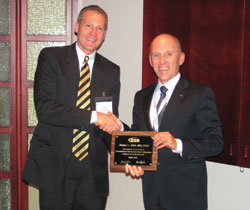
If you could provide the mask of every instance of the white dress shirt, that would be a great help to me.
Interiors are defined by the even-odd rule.
[[[90,71],[90,80],[91,80],[93,68],[95,58],[96,52],[93,53],[89,55],[85,54],[80,48],[76,42],[76,50],[78,58],[79,64],[79,73],[80,71],[84,61],[85,56],[88,56],[89,58],[88,63]]]
[[[159,127],[158,122],[158,115],[161,111],[163,108],[163,107],[167,105],[171,97],[176,85],[178,82],[180,78],[180,73],[177,74],[177,75],[165,84],[164,85],[167,88],[166,96],[162,102],[159,108],[158,113],[156,107],[158,102],[160,98],[161,90],[160,92],[160,87],[163,86],[163,84],[161,84],[159,80],[154,92],[150,107],[150,118],[151,126],[155,129],[153,130],[158,131]],[[171,150],[175,153],[182,154],[183,147],[182,142],[180,139],[176,139],[177,143],[177,149],[175,150]]]
[[[76,50],[78,58],[79,64],[79,73],[80,71],[84,61],[85,56],[88,56],[89,58],[88,62],[90,73],[90,80],[91,80],[93,69],[94,62],[95,58],[96,52],[95,52],[90,55],[86,55],[80,48],[76,42]],[[96,122],[97,120],[97,115],[96,111],[92,111],[91,114],[91,118],[90,123],[92,124]]]

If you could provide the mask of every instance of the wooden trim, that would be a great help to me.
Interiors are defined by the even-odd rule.
[[[67,42],[67,36],[65,35],[36,35],[38,36],[32,35],[27,35],[26,38],[27,43],[29,41],[41,42],[40,41],[42,42],[43,41],[49,42],[47,41],[56,41]]]
[[[65,0],[66,6],[66,35],[27,35],[27,6],[28,2],[27,0],[23,0],[21,5],[21,0],[19,0],[20,4],[19,3],[21,13],[19,26],[21,26],[19,31],[20,37],[19,43],[20,48],[19,51],[19,55],[20,63],[17,65],[20,66],[18,77],[19,90],[21,90],[18,95],[18,104],[19,102],[18,110],[20,115],[18,127],[19,131],[18,132],[19,145],[20,151],[19,155],[20,165],[19,176],[19,180],[21,180],[21,173],[24,167],[27,158],[28,148],[28,135],[33,134],[35,127],[28,127],[28,121],[27,98],[28,100],[27,92],[28,88],[33,88],[34,82],[27,80],[27,42],[65,42],[65,44],[70,44],[72,40],[70,30],[71,30],[72,8],[76,1],[70,0]],[[18,203],[19,209],[28,209],[28,186],[20,181],[21,189]]]
[[[2,88],[6,88],[4,87],[9,88],[11,87],[11,85],[10,81],[0,81],[0,87]],[[10,67],[10,69],[11,69],[11,68]]]
[[[72,4],[73,4],[71,0],[66,0],[66,44],[71,44],[71,36],[69,36],[71,33],[71,23],[72,19],[71,21],[72,17]]]
[[[10,179],[11,175],[11,172],[1,172],[0,175],[0,179]]]
[[[11,127],[1,127],[0,130],[0,134],[7,134],[11,133]]]
[[[27,192],[27,189],[23,188],[23,185],[21,177],[22,173],[22,148],[21,146],[23,142],[22,141],[22,111],[21,113],[22,105],[22,79],[21,81],[22,74],[22,70],[21,66],[22,60],[22,47],[21,43],[22,39],[22,35],[21,33],[23,25],[22,24],[22,2],[24,6],[26,3],[26,1],[21,2],[21,0],[16,0],[16,53],[16,103],[17,105],[16,110],[17,112],[16,117],[17,121],[16,123],[16,127],[17,133],[16,131],[17,146],[18,144],[17,151],[17,157],[18,185],[18,193],[17,202],[18,209],[26,209],[27,205],[22,206],[22,201],[24,202],[26,201],[25,196],[25,189]]]
[[[0,37],[0,42],[10,41],[10,35],[1,34]]]
[[[75,42],[76,41],[76,37],[74,33],[74,26],[77,19],[78,13],[78,1],[72,1],[72,5],[71,16],[71,31],[70,30],[69,34],[71,33],[71,42]]]

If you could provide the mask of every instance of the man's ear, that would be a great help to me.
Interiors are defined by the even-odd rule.
[[[180,57],[179,64],[180,66],[184,63],[185,59],[185,53],[182,52]]]
[[[106,33],[107,31],[105,29],[104,33],[103,42],[104,42],[106,37]]]
[[[77,21],[74,26],[74,34],[77,35],[79,28],[79,23]]]
[[[149,62],[151,67],[153,67],[152,64],[151,56],[149,54]]]

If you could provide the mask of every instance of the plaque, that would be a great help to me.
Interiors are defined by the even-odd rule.
[[[139,166],[143,168],[143,170],[156,171],[157,169],[158,156],[157,149],[155,146],[151,137],[155,134],[155,132],[145,131],[125,131],[121,132],[114,132],[112,135],[111,147],[110,160],[110,172],[125,172],[124,166],[127,164]]]

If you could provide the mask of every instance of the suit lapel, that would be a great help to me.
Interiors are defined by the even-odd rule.
[[[186,79],[181,76],[181,77],[175,88],[173,93],[165,109],[165,111],[163,114],[162,120],[160,125],[159,126],[159,131],[164,125],[164,131],[166,127],[170,127],[168,125],[169,120],[168,122],[169,117],[176,113],[178,110],[180,105],[181,105],[183,98],[184,100],[185,93],[185,89],[188,88],[188,83]]]
[[[95,105],[94,98],[98,96],[102,96],[102,92],[104,87],[104,81],[105,83],[104,77],[103,66],[101,62],[100,56],[97,52],[96,55],[93,67],[91,82],[91,108],[95,110]],[[80,78],[79,62],[78,59],[75,47],[75,43],[74,42],[69,48],[65,58],[66,65],[68,65],[67,69],[70,69],[69,74],[69,78],[73,79],[72,80],[72,92],[75,93],[75,100],[76,100],[78,89],[78,85]]]
[[[103,66],[105,65],[102,65],[100,57],[98,53],[96,53],[96,55],[93,67],[91,82],[91,108],[94,109],[95,109],[95,100],[94,102],[95,97],[99,97],[103,95],[102,93],[104,89],[105,77],[103,70]]]
[[[150,87],[143,100],[143,111],[144,119],[149,130],[153,130],[152,125],[151,127],[150,116],[150,107],[154,91],[155,87],[156,87],[157,83],[156,83]]]
[[[72,99],[75,99],[71,102],[74,103],[74,105],[77,99],[78,86],[80,78],[79,62],[78,59],[75,46],[75,43],[68,48],[68,49],[66,53],[65,60],[65,66],[64,66],[66,77],[68,80],[69,85],[68,86],[69,90],[68,91],[72,93]]]
[[[76,51],[75,44],[75,43],[73,44],[69,47],[65,57],[65,62],[71,66],[70,73],[72,74],[71,77],[75,78],[76,81],[79,81],[80,77],[79,70],[79,63]]]

